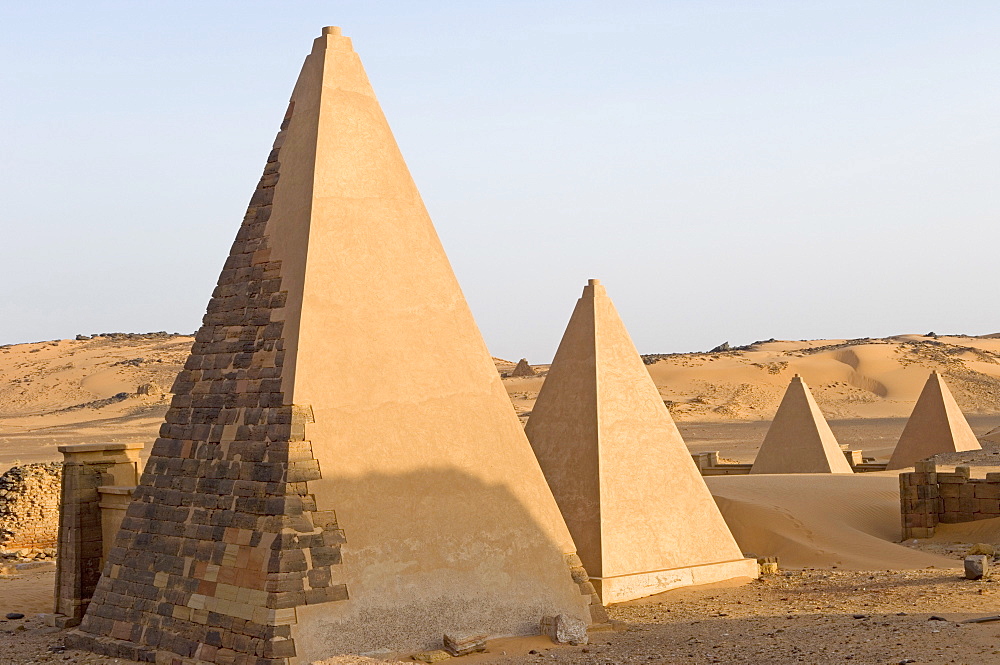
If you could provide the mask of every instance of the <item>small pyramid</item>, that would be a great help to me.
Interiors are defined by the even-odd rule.
[[[790,382],[754,462],[750,473],[763,474],[794,473],[854,473],[827,422],[818,407],[808,387],[797,373]]]
[[[443,632],[498,636],[537,634],[541,616],[562,614],[584,622],[605,617],[564,523],[352,44],[337,28],[324,28],[302,68],[284,120],[184,367],[174,385],[172,402],[82,624],[66,643],[113,656],[149,662],[284,665],[307,663],[343,653],[438,649]]]
[[[981,449],[981,446],[944,380],[936,371],[932,371],[922,390],[887,466],[889,470],[911,467],[917,462],[937,454]]]
[[[676,587],[758,575],[757,561],[743,557],[613,304],[598,280],[590,280],[575,308],[525,429],[579,550],[579,554],[605,604],[652,595]]]
[[[511,377],[527,377],[536,376],[537,372],[529,365],[526,359],[522,358],[517,364],[510,374]]]

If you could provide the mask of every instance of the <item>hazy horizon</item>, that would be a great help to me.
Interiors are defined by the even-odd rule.
[[[493,355],[548,363],[587,278],[601,278],[642,354],[691,351],[764,339],[838,339],[926,332],[984,334],[1000,331],[993,309],[994,245],[1000,236],[1000,131],[997,127],[1000,5],[984,2],[788,2],[509,2],[493,8],[474,3],[224,2],[0,4],[4,137],[5,204],[0,214],[9,283],[1,301],[0,345],[106,332],[191,331],[197,328],[266,157],[302,61],[323,25],[339,25],[354,42]]]

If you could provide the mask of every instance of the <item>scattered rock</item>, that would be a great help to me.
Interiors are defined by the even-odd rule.
[[[541,634],[549,636],[554,642],[559,644],[584,645],[588,643],[587,623],[583,621],[564,614],[553,616],[542,617],[540,627]]]
[[[19,620],[24,618],[26,616],[22,613],[16,612],[10,612],[5,615],[7,620]]]
[[[966,553],[968,555],[985,555],[993,558],[996,554],[996,549],[993,545],[982,543],[977,543],[971,546]]]
[[[964,563],[964,570],[966,579],[975,580],[980,580],[988,573],[990,557],[980,554],[965,556]]]
[[[446,633],[443,638],[444,648],[451,656],[461,656],[476,652],[486,651],[487,634],[466,634]]]
[[[779,562],[777,557],[758,557],[757,561],[759,568],[760,575],[775,575],[779,574]]]

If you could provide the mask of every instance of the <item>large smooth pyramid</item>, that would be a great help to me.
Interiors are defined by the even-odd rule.
[[[800,376],[795,375],[788,386],[751,469],[751,473],[767,474],[786,473],[854,473],[851,467],[807,386]]]
[[[744,558],[680,435],[610,298],[597,280],[590,280],[577,304],[525,429],[589,573],[605,604],[647,596],[676,587],[742,577],[757,577],[757,561]]]
[[[912,467],[916,462],[937,454],[981,449],[979,442],[946,384],[937,371],[932,371],[917,401],[887,466],[891,470]]]
[[[443,633],[536,634],[541,616],[562,613],[587,621],[603,614],[566,528],[350,40],[327,27],[304,64],[280,132],[184,368],[175,383],[173,400],[88,612],[71,644],[145,660],[158,651],[207,663],[295,664],[343,653],[438,648]]]

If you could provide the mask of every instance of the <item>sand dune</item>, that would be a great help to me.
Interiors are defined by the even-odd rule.
[[[811,387],[817,401],[827,418],[883,418],[908,416],[931,369],[941,371],[965,413],[996,414],[1000,408],[1000,340],[988,338],[904,335],[883,339],[845,340],[820,340],[805,342],[772,341],[754,344],[745,349],[719,353],[660,356],[650,367],[650,373],[678,420],[771,419],[790,376],[798,372]]]
[[[778,556],[783,567],[834,567],[859,570],[896,569],[957,566],[958,561],[912,549],[896,543],[900,537],[898,477],[893,474],[833,475],[786,474],[710,477],[706,480],[729,526],[743,551],[761,556]]]
[[[693,450],[721,450],[727,458],[751,461],[790,377],[797,372],[809,382],[824,413],[835,420],[832,427],[842,442],[884,458],[888,455],[931,369],[942,372],[963,409],[974,417],[977,434],[994,428],[1000,415],[1000,338],[939,337],[910,335],[874,340],[771,341],[725,352],[647,356],[648,369]],[[45,342],[0,347],[0,470],[14,461],[58,460],[58,444],[100,441],[154,441],[170,396],[165,394],[137,395],[139,386],[153,383],[168,391],[194,340],[189,336],[135,335]],[[783,566],[867,569],[904,569],[955,565],[956,559],[899,545],[898,482],[895,475],[867,474],[860,476],[744,476],[708,478],[708,483],[743,550],[764,556],[780,556]],[[538,365],[540,376],[503,379],[515,409],[527,418],[544,379],[546,367]],[[937,538],[1000,543],[1000,524],[953,525],[942,529]],[[512,370],[515,363],[494,357],[499,372]]]
[[[56,447],[65,443],[83,443],[99,441],[153,442],[169,402],[168,390],[186,358],[193,340],[190,336],[151,334],[147,335],[120,335],[82,340],[60,340],[0,347],[0,470],[17,461],[42,461],[60,459]],[[150,394],[138,394],[140,386],[151,386]]]
[[[831,419],[878,418],[907,418],[931,369],[942,373],[962,409],[968,414],[992,415],[1000,413],[1000,339],[989,337],[901,335],[882,339],[787,341],[767,341],[728,351],[680,354],[652,354],[644,356],[657,387],[677,421],[706,421],[771,420],[790,378],[797,373],[808,383],[823,413]],[[544,377],[545,366],[539,366],[542,376],[525,379],[504,379],[518,411],[528,415]]]

